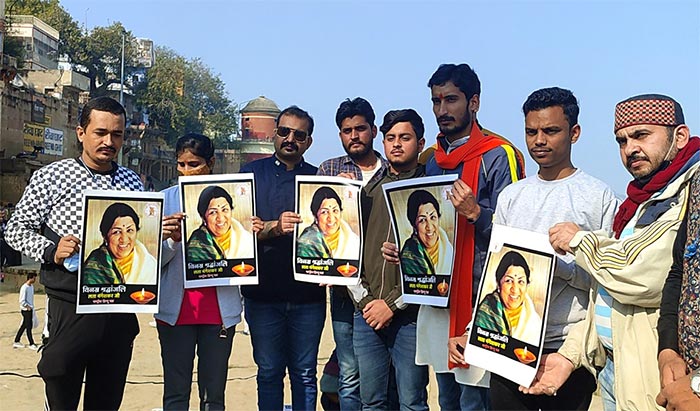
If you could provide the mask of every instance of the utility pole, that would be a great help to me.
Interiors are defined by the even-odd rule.
[[[119,100],[120,104],[124,107],[124,95],[123,91],[124,85],[124,70],[125,48],[125,34],[126,34],[125,30],[122,30],[122,35],[121,58],[121,62],[120,85],[120,89]],[[123,166],[123,147],[119,150],[118,157],[118,164]],[[125,117],[125,125],[126,123],[126,115]]]

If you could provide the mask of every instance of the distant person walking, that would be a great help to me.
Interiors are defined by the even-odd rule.
[[[27,276],[27,281],[21,286],[20,290],[19,299],[20,309],[23,320],[17,333],[14,341],[13,348],[23,348],[24,346],[20,341],[22,333],[26,330],[27,338],[29,343],[28,348],[33,350],[37,350],[32,334],[33,322],[34,300],[34,284],[36,280],[36,273],[29,273]]]

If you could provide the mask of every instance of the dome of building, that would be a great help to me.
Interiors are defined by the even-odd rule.
[[[279,115],[281,111],[274,101],[262,96],[249,101],[246,105],[241,111],[241,113],[266,113],[271,114],[275,116]]]

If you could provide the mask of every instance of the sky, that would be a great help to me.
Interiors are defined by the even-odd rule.
[[[613,132],[614,104],[636,94],[660,93],[672,96],[682,105],[687,123],[693,135],[700,134],[700,0],[541,1],[499,0],[427,1],[362,0],[342,1],[123,0],[116,2],[80,0],[61,0],[61,4],[78,22],[89,29],[119,21],[137,37],[146,37],[189,58],[199,58],[224,80],[229,97],[241,106],[261,94],[275,101],[281,109],[293,104],[308,110],[315,120],[314,141],[304,158],[313,164],[343,154],[334,117],[339,104],[346,98],[363,97],[374,106],[378,126],[387,110],[412,107],[422,115],[426,128],[426,145],[433,144],[438,131],[426,82],[441,63],[467,63],[476,71],[482,83],[481,106],[477,117],[482,125],[508,138],[525,153],[523,104],[529,94],[539,88],[557,86],[572,90],[580,102],[582,135],[573,148],[573,165],[609,184],[622,197],[631,178],[622,165]],[[536,164],[526,155],[528,176],[537,173]],[[374,147],[382,153],[381,135],[375,141]]]

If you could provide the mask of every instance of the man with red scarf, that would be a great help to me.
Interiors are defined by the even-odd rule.
[[[524,176],[523,155],[509,142],[501,137],[486,133],[477,121],[476,114],[480,107],[480,82],[474,70],[467,64],[442,64],[429,80],[433,110],[440,130],[434,154],[426,162],[426,175],[458,174],[460,178],[454,184],[450,198],[458,212],[457,232],[449,308],[421,306],[418,314],[416,346],[416,364],[431,365],[436,373],[439,390],[438,401],[442,410],[489,410],[488,390],[489,374],[484,370],[468,366],[457,346],[463,348],[466,342],[465,329],[470,320],[490,237],[493,215],[498,194],[508,185]],[[385,254],[389,261],[398,262],[394,244],[385,243]],[[448,339],[451,346],[448,353]]]
[[[655,400],[660,386],[659,372],[657,368],[657,323],[663,285],[672,263],[672,247],[684,214],[690,191],[690,180],[700,164],[700,138],[691,137],[680,106],[674,99],[664,95],[649,94],[632,97],[617,104],[615,112],[615,134],[623,163],[634,178],[627,188],[628,197],[622,204],[615,218],[612,238],[604,233],[583,231],[571,222],[556,224],[550,231],[550,241],[557,252],[574,254],[577,263],[593,277],[587,318],[572,328],[558,354],[549,355],[541,365],[538,379],[528,388],[521,387],[523,392],[553,395],[575,368],[583,366],[597,374],[605,410],[646,410],[658,408]]]

